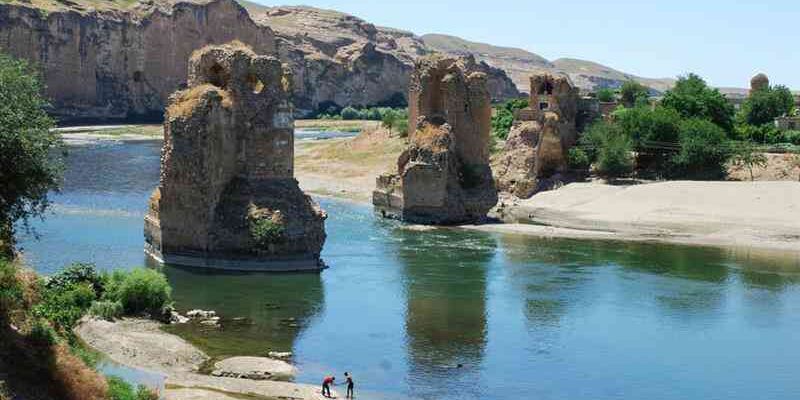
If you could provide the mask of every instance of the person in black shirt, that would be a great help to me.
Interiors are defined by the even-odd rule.
[[[349,373],[350,372],[345,372],[344,375],[345,375],[346,391],[346,398],[354,399],[354,383],[352,377]]]

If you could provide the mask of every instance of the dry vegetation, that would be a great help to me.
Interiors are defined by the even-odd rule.
[[[67,344],[62,341],[56,341],[52,343],[42,343],[32,339],[31,331],[35,329],[34,318],[31,314],[31,309],[38,300],[38,279],[35,274],[14,265],[16,273],[12,276],[4,275],[3,288],[15,286],[22,292],[19,301],[9,303],[3,302],[0,312],[0,376],[6,376],[8,380],[4,386],[7,392],[23,398],[54,398],[68,400],[99,400],[108,398],[108,389],[105,379],[72,353]]]
[[[767,159],[767,167],[756,166],[753,170],[753,177],[755,181],[796,181],[800,180],[800,155],[790,153],[778,154],[770,153],[765,155]],[[729,179],[739,181],[751,181],[750,172],[747,168],[733,166],[729,168]]]
[[[190,116],[195,108],[207,97],[213,93],[220,96],[222,105],[227,108],[231,106],[231,100],[228,92],[209,84],[204,84],[189,88],[189,89],[176,93],[167,109],[168,115],[172,117],[179,117],[184,118]]]
[[[368,129],[356,138],[324,141],[298,142],[296,146],[295,167],[296,175],[304,190],[323,195],[334,195],[368,202],[375,185],[375,179],[381,174],[396,169],[396,160],[407,144],[404,138],[389,133],[386,129]]]

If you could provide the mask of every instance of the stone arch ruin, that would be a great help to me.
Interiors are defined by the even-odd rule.
[[[377,179],[377,187],[373,194],[373,204],[382,215],[416,223],[431,224],[455,224],[479,221],[497,203],[497,195],[489,164],[489,147],[491,116],[491,103],[484,73],[476,72],[474,60],[467,58],[444,58],[437,55],[417,60],[409,87],[409,131],[410,147],[399,156],[396,173],[385,174]]]
[[[326,216],[313,200],[302,192],[293,176],[294,136],[291,97],[291,74],[276,57],[255,55],[249,48],[235,42],[227,45],[207,47],[194,53],[189,62],[188,88],[173,95],[166,113],[160,184],[152,196],[145,222],[145,252],[159,261],[172,264],[222,269],[279,271],[323,269],[320,253],[325,239],[324,223]]]

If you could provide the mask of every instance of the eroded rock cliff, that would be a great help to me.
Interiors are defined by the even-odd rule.
[[[48,87],[47,94],[52,100],[54,114],[64,120],[128,118],[161,119],[170,93],[186,85],[186,61],[193,50],[208,44],[221,44],[236,39],[250,46],[259,54],[276,54],[294,70],[294,101],[298,115],[305,115],[330,105],[405,105],[408,79],[415,59],[429,51],[419,39],[410,33],[388,28],[381,28],[349,15],[306,7],[263,7],[255,4],[230,0],[128,0],[1,0],[0,5],[0,50],[31,61],[40,66]],[[493,98],[502,100],[519,94],[506,74],[485,64],[478,64],[487,75]]]
[[[204,48],[191,57],[189,67],[189,88],[174,95],[166,114],[160,185],[151,198],[149,211],[145,219],[146,251],[161,262],[202,267],[249,270],[301,270],[321,268],[320,253],[325,239],[324,222],[326,217],[313,200],[302,192],[293,176],[294,134],[291,100],[291,75],[288,68],[273,56],[257,56],[240,42]]]

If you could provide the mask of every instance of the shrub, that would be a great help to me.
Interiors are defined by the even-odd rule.
[[[619,177],[624,176],[632,172],[634,166],[632,152],[632,144],[629,138],[624,135],[610,135],[605,138],[602,146],[598,149],[597,168],[598,172],[603,175],[609,177]]]
[[[279,242],[284,239],[285,227],[278,222],[274,221],[270,218],[253,218],[250,222],[250,232],[254,240],[261,246]]]
[[[720,127],[706,120],[696,119],[691,119],[682,122],[680,135],[681,151],[672,158],[673,167],[671,173],[673,177],[696,179],[716,179],[723,178],[726,174],[726,164],[732,153],[726,134]]]
[[[114,400],[158,400],[158,394],[151,390],[145,386],[141,385],[135,390],[132,385],[117,377],[112,376],[107,378],[108,386],[109,399]]]
[[[103,289],[103,280],[100,274],[98,273],[94,264],[79,263],[75,263],[67,267],[57,274],[48,279],[46,286],[48,289],[59,288],[64,288],[80,284],[89,284],[98,295],[102,295]]]
[[[629,80],[622,85],[620,89],[620,97],[622,104],[626,107],[633,107],[647,104],[649,97],[649,89],[643,85],[635,81]]]
[[[794,130],[783,132],[784,142],[789,143],[800,146],[800,131]]]
[[[116,320],[122,316],[124,312],[124,307],[120,301],[109,301],[105,300],[103,301],[97,301],[93,302],[89,310],[89,313],[94,316],[110,321]]]
[[[506,139],[514,121],[514,113],[529,106],[529,99],[512,99],[496,107],[491,121],[492,133],[497,138],[505,140]]]
[[[790,90],[784,86],[776,86],[753,92],[743,104],[739,116],[739,121],[748,124],[758,126],[772,123],[775,119],[784,115],[792,115],[795,106],[794,97]]]
[[[57,334],[49,322],[41,318],[37,318],[32,324],[29,332],[27,336],[28,340],[34,345],[38,347],[49,347],[57,343],[58,338]]]
[[[16,274],[17,270],[16,266],[12,263],[0,258],[0,322],[8,317],[8,312],[17,309],[23,298],[23,290]]]
[[[171,300],[171,289],[165,276],[161,273],[152,269],[138,268],[129,272],[116,290],[117,290],[118,299],[121,303],[126,314],[132,315],[144,313],[156,314],[160,314],[162,310]]]
[[[582,148],[574,147],[569,150],[567,160],[569,168],[576,170],[585,170],[589,169],[591,163],[588,155]]]
[[[86,312],[96,298],[95,292],[91,286],[87,284],[76,284],[65,287],[44,288],[41,302],[33,307],[33,315],[39,318],[44,318],[53,323],[55,327],[63,331],[69,331],[74,327],[77,322]]]
[[[768,160],[764,154],[760,152],[749,142],[742,142],[744,143],[739,143],[732,147],[733,156],[732,157],[732,164],[742,168],[746,168],[749,172],[751,180],[752,182],[754,179],[754,168],[757,167],[765,168],[768,164]]]
[[[608,88],[603,88],[597,91],[597,99],[601,102],[614,102],[616,99],[616,95],[614,91],[612,89]]]
[[[359,119],[360,115],[359,111],[352,107],[345,107],[341,112],[341,116],[343,120],[355,120]]]

